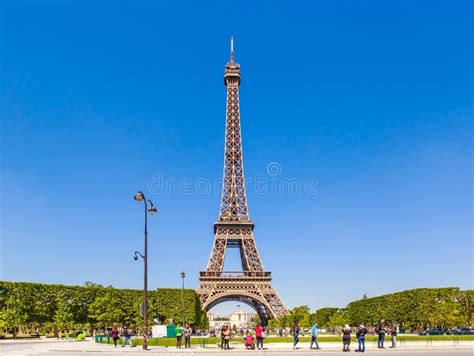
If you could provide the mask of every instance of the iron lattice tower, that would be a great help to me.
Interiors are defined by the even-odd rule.
[[[226,124],[223,184],[221,206],[219,219],[214,225],[214,243],[206,270],[200,273],[198,292],[203,308],[207,311],[217,304],[227,301],[238,301],[248,304],[256,310],[262,322],[266,323],[268,319],[277,318],[288,314],[288,311],[278,296],[271,283],[271,272],[265,271],[256,246],[253,234],[254,224],[250,219],[248,213],[243,166],[242,147],[238,88],[241,81],[240,66],[234,61],[233,38],[231,39],[230,61],[225,65],[224,82],[227,90],[226,109]],[[242,271],[223,271],[225,256],[227,248],[238,248],[240,252]]]

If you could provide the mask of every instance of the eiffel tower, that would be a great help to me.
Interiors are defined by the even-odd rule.
[[[219,220],[214,224],[214,243],[206,270],[200,273],[198,292],[204,310],[208,311],[217,304],[228,301],[236,301],[245,303],[255,309],[259,316],[262,323],[266,324],[267,320],[287,315],[288,311],[272,286],[271,272],[265,271],[256,246],[253,234],[254,224],[250,219],[248,213],[243,166],[239,103],[239,93],[238,89],[241,81],[240,66],[234,61],[233,38],[231,37],[230,59],[225,67],[224,80],[227,91],[224,167],[222,197]],[[223,271],[225,256],[227,248],[238,248],[240,252],[242,271]]]

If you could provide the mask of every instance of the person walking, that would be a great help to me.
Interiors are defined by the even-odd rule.
[[[367,330],[363,324],[361,324],[357,330],[356,335],[358,343],[358,350],[357,348],[356,352],[365,352],[365,337],[367,333]]]
[[[398,323],[394,320],[393,319],[392,324],[391,331],[392,343],[390,347],[391,348],[397,348],[397,338],[399,330]]]
[[[122,347],[125,347],[128,341],[130,345],[130,347],[133,347],[133,344],[131,338],[131,333],[128,327],[126,325],[123,330],[124,342],[123,341]]]
[[[258,323],[255,329],[256,343],[256,348],[259,349],[263,349],[263,329],[260,323]]]
[[[176,332],[177,345],[175,346],[179,349],[180,349],[182,344],[183,328],[178,324],[175,330]]]
[[[384,345],[385,334],[386,332],[385,321],[386,320],[382,319],[381,320],[378,324],[376,329],[378,336],[378,348],[385,348]]]
[[[350,352],[351,333],[351,330],[348,324],[346,324],[342,331],[343,337],[343,352]]]
[[[113,327],[112,331],[111,332],[111,336],[113,340],[114,346],[115,347],[117,347],[117,341],[119,338],[119,332],[116,327]]]
[[[296,347],[299,341],[299,337],[300,329],[299,322],[297,319],[294,323],[292,330],[293,334],[293,350],[294,350],[298,349]]]
[[[316,322],[312,327],[310,331],[311,339],[310,349],[313,349],[313,343],[316,345],[315,349],[320,349],[318,342],[318,336],[319,330],[318,325]]]
[[[191,339],[192,329],[189,324],[190,323],[186,323],[185,327],[183,330],[184,341],[185,343],[185,348],[191,348]]]

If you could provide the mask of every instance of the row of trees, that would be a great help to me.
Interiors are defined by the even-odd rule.
[[[322,327],[335,328],[340,327],[346,324],[353,325],[363,324],[367,326],[375,325],[380,319],[397,320],[400,326],[412,330],[416,330],[433,327],[451,328],[457,326],[472,326],[473,316],[474,290],[462,291],[458,288],[424,288],[411,290],[370,298],[364,297],[360,300],[349,303],[346,308],[323,308],[311,313],[310,308],[306,306],[294,307],[288,316],[275,320],[270,321],[269,327],[287,327],[292,326],[295,320],[299,320],[301,326],[308,327],[316,323]]]
[[[54,285],[20,282],[8,282],[0,281],[0,327],[11,332],[16,336],[17,331],[28,333],[35,331],[56,334],[61,330],[70,331],[81,329],[89,330],[100,329],[111,326],[128,326],[140,333],[140,326],[144,323],[140,311],[140,305],[143,300],[143,291],[137,290],[118,289],[110,287],[104,287],[88,282],[83,286],[74,286]],[[180,289],[159,289],[148,292],[149,308],[149,325],[152,325],[153,319],[158,318],[162,321],[173,319],[177,321],[184,319],[192,325],[205,327],[208,323],[206,313],[202,310],[199,299],[195,291],[187,289],[183,292],[184,306],[184,311],[182,306]]]
[[[8,282],[0,281],[0,328],[15,333],[20,330],[25,333],[38,332],[56,334],[60,331],[103,329],[110,326],[128,326],[139,332],[143,322],[140,310],[140,304],[143,300],[143,292],[139,290],[118,289],[110,287],[104,287],[88,282],[83,286],[74,286],[54,285],[20,282]],[[365,297],[360,300],[349,303],[346,308],[323,308],[311,313],[309,306],[301,306],[293,308],[288,316],[270,322],[269,327],[291,327],[295,320],[299,320],[301,326],[308,327],[317,322],[321,327],[337,328],[345,324],[356,325],[363,323],[368,326],[374,325],[382,318],[389,320],[397,320],[400,326],[413,330],[432,327],[472,326],[473,317],[474,290],[462,291],[458,288],[444,288],[426,289],[411,290],[369,298]],[[149,325],[157,317],[163,322],[172,319],[178,321],[185,320],[195,327],[208,327],[207,314],[202,309],[197,293],[193,290],[184,290],[184,311],[181,302],[181,289],[159,289],[149,292]]]

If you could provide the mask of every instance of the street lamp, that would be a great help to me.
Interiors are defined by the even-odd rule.
[[[133,259],[134,257],[135,262],[136,261],[138,260],[138,256],[140,256],[143,260],[144,258],[144,257],[139,251],[135,251],[134,254]]]
[[[182,279],[182,286],[181,297],[182,307],[182,321],[184,325],[184,313],[185,315],[184,308],[184,280],[186,276],[184,271],[183,270],[180,274],[180,275]]]
[[[147,261],[148,263],[147,254],[147,217],[148,213],[152,214],[158,212],[151,201],[147,200],[143,192],[139,191],[134,195],[134,199],[138,202],[143,201],[145,206],[144,229],[144,251],[143,256],[139,251],[135,251],[134,256],[134,260],[138,260],[139,255],[144,261],[144,292],[143,315],[144,320],[143,325],[143,350],[147,350],[148,339],[147,309],[148,304],[147,295]]]

